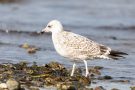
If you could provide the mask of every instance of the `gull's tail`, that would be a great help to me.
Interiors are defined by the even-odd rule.
[[[112,50],[111,49],[109,56],[108,54],[109,58],[111,58],[117,60],[120,58],[124,58],[124,55],[129,55],[127,53],[118,51]]]

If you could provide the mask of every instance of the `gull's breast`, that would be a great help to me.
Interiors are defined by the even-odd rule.
[[[69,47],[66,47],[62,40],[63,39],[59,39],[62,38],[57,35],[52,35],[52,40],[55,48],[57,52],[58,53],[62,56],[67,57],[71,57],[69,56],[71,52],[70,51],[68,48]]]

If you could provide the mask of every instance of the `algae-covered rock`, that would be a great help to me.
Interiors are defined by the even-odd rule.
[[[72,82],[59,82],[61,83],[57,83],[56,87],[61,90],[77,90],[75,84],[74,86]]]
[[[0,81],[4,82],[5,80],[9,89],[10,87],[10,90],[14,90],[16,88],[20,88],[20,87],[19,83],[20,82],[21,86],[25,85],[28,89],[29,88],[32,86],[38,87],[51,86],[56,86],[57,88],[71,90],[79,90],[79,88],[86,89],[85,86],[89,86],[91,83],[91,78],[83,76],[79,70],[76,72],[81,74],[76,74],[76,75],[71,77],[70,75],[70,71],[63,65],[57,62],[51,62],[47,64],[40,66],[35,62],[32,63],[34,64],[30,64],[24,61],[22,61],[22,62],[14,64],[10,63],[4,64],[0,64]],[[14,78],[15,79],[10,79],[10,78]],[[20,81],[19,82],[18,82],[16,81]],[[12,88],[13,87],[15,88]]]

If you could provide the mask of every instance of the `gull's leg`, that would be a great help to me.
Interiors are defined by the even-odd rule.
[[[88,69],[87,62],[86,60],[83,60],[85,65],[86,73],[85,77],[86,76],[87,77],[89,73]]]
[[[74,62],[72,69],[71,76],[75,75],[74,74],[76,64]]]

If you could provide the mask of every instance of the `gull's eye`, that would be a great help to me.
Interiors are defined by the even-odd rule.
[[[48,25],[49,28],[51,28],[51,25]]]

